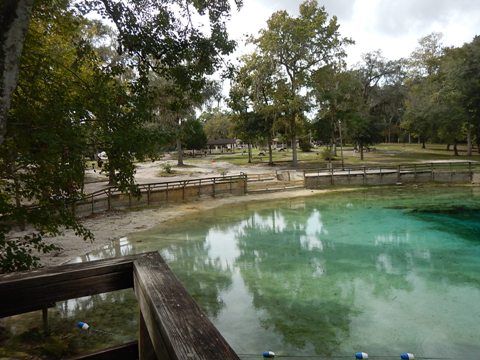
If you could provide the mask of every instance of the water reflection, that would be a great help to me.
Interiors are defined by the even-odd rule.
[[[444,190],[429,192],[410,190],[387,194],[374,192],[350,193],[348,197],[335,196],[274,203],[275,207],[258,205],[258,209],[218,210],[199,220],[178,224],[171,231],[136,233],[130,240],[135,251],[159,250],[184,284],[235,348],[242,352],[260,352],[267,346],[286,352],[330,356],[366,347],[382,352],[402,351],[407,347],[413,351],[430,351],[443,343],[426,335],[447,328],[448,337],[464,342],[463,327],[454,320],[463,317],[464,309],[452,305],[452,299],[444,296],[455,288],[458,293],[467,294],[467,302],[479,301],[478,255],[478,246],[461,247],[453,226],[446,231],[411,209],[451,206],[453,193],[460,203],[478,206],[479,200],[463,189],[453,189],[447,198]],[[457,347],[451,344],[447,353],[456,354]],[[408,334],[394,324],[412,328]],[[423,318],[436,318],[435,324],[428,321],[418,321]],[[479,330],[479,326],[469,321],[470,325]],[[467,227],[460,228],[460,238]],[[406,325],[410,320],[415,326]]]
[[[88,256],[92,259],[158,250],[178,277],[235,349],[241,353],[260,353],[267,348],[283,354],[334,356],[349,354],[360,349],[375,354],[397,354],[408,350],[427,356],[471,357],[480,350],[474,339],[480,331],[480,246],[478,242],[479,204],[478,194],[467,189],[449,188],[448,197],[445,190],[408,189],[385,192],[371,191],[280,202],[212,211],[200,218],[183,221],[169,228],[133,234],[103,251]],[[84,311],[105,311],[115,299],[86,300],[77,311],[75,303],[65,303],[64,316]],[[423,209],[439,209],[459,203],[472,209],[470,214],[428,213]]]

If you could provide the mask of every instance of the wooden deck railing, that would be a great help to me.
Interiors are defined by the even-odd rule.
[[[307,169],[303,171],[304,175],[323,175],[327,173],[330,174],[340,174],[361,172],[365,173],[372,172],[384,173],[391,172],[396,172],[400,173],[405,172],[419,173],[420,172],[443,171],[452,171],[459,170],[472,172],[480,170],[480,163],[469,161],[457,161],[455,162],[442,162],[420,163],[407,164],[387,165],[376,165],[354,166],[348,166],[342,167],[338,165],[329,167],[314,169]]]
[[[173,274],[158,252],[151,252],[138,255],[61,266],[17,274],[4,275],[0,277],[0,317],[3,317],[46,308],[54,302],[133,287],[140,307],[140,328],[138,342],[133,342],[73,359],[163,359],[168,360],[191,359],[240,359]]]
[[[242,173],[238,175],[192,179],[142,184],[137,185],[141,197],[136,197],[128,193],[124,193],[116,187],[108,187],[86,195],[80,200],[74,203],[74,208],[77,216],[83,216],[101,212],[119,209],[127,209],[137,207],[141,207],[185,200],[199,197],[203,195],[215,197],[215,196],[225,194],[231,194],[244,195],[247,191],[247,175]]]

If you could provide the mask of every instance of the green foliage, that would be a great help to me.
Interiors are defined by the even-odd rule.
[[[235,138],[235,131],[234,127],[233,118],[230,114],[222,112],[216,110],[212,112],[203,112],[199,119],[203,124],[204,131],[208,139],[215,140],[213,139],[218,139]]]
[[[329,18],[324,7],[319,7],[317,2],[313,0],[308,0],[300,5],[299,17],[292,17],[285,11],[278,11],[271,16],[267,23],[268,28],[261,31],[261,35],[254,42],[266,57],[272,59],[277,66],[277,79],[278,95],[285,111],[285,117],[287,121],[289,134],[292,140],[292,162],[295,167],[297,160],[296,147],[298,115],[304,113],[308,108],[308,98],[302,94],[301,90],[309,86],[309,82],[312,72],[333,61],[337,61],[345,56],[343,46],[352,43],[350,39],[342,38],[338,31],[339,27],[336,17]]]
[[[81,32],[85,22],[60,6],[66,6],[66,2],[53,5],[48,2],[38,1],[35,6],[23,54],[18,85],[11,106],[5,142],[0,149],[0,186],[2,195],[0,199],[0,271],[24,270],[38,265],[38,253],[47,253],[58,250],[57,246],[45,244],[43,236],[60,234],[62,228],[72,229],[86,240],[93,236],[76,221],[70,205],[77,198],[83,185],[84,159],[83,150],[86,146],[84,119],[86,112],[82,105],[86,100],[86,83],[90,75],[91,58],[88,46],[82,41]],[[23,228],[27,223],[35,228],[20,238],[12,238],[8,233],[17,226]],[[55,22],[49,21],[53,15]]]
[[[172,174],[174,172],[170,163],[166,163],[162,165],[164,172],[168,174]]]
[[[71,229],[84,239],[91,239],[93,235],[76,221],[72,203],[82,197],[85,157],[105,150],[108,158],[103,168],[108,174],[111,182],[123,191],[138,194],[134,179],[135,169],[134,162],[155,157],[159,149],[177,132],[158,109],[166,109],[175,115],[175,125],[179,117],[187,118],[183,110],[198,106],[216,91],[204,75],[212,73],[220,66],[221,57],[233,51],[235,43],[228,39],[224,22],[230,11],[229,2],[167,1],[118,2],[110,0],[79,2],[72,6],[69,0],[54,1],[39,0],[35,3],[22,57],[19,82],[10,111],[6,139],[0,150],[0,271],[11,271],[38,266],[38,252],[48,253],[59,249],[44,242],[44,236],[60,234],[63,229]],[[84,13],[93,10],[112,20],[117,28],[117,34],[98,22],[85,20],[74,8]],[[185,26],[183,20],[188,15],[208,16],[211,32],[200,31],[194,26]],[[28,226],[29,234],[19,239],[12,236],[11,231]],[[167,86],[154,88],[151,84],[154,78],[161,78]],[[155,100],[160,98],[167,99],[163,108]],[[200,146],[197,138],[194,146]]]
[[[182,124],[182,142],[184,146],[188,149],[193,150],[199,150],[207,148],[207,137],[204,130],[202,125],[199,120],[195,119],[190,119],[183,123]]]
[[[312,145],[308,136],[304,136],[299,138],[299,146],[302,152],[310,152],[312,148]]]

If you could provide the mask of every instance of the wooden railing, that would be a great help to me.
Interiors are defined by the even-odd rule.
[[[400,172],[398,173],[407,172],[418,173],[427,171],[452,171],[459,170],[472,172],[480,170],[480,164],[476,162],[466,161],[459,161],[457,162],[443,162],[421,163],[408,164],[388,165],[376,165],[354,166],[348,166],[342,167],[338,165],[329,167],[314,169],[307,169],[303,171],[304,175],[316,175],[335,174],[356,173],[361,172],[365,173],[372,172],[385,173],[390,172]]]
[[[478,176],[476,176],[480,171],[480,165],[475,162],[434,162],[430,163],[404,164],[390,166],[386,165],[370,166],[344,167],[334,167],[304,171],[304,179],[305,187],[312,189],[330,185],[381,185],[411,183],[424,183],[428,182],[449,183],[469,183],[478,182]]]
[[[214,197],[223,194],[233,194],[242,195],[247,192],[247,175],[243,174],[236,175],[194,179],[152,183],[138,185],[138,189],[141,196],[136,198],[133,194],[124,193],[116,187],[108,187],[86,195],[74,204],[76,215],[83,216],[116,209],[127,209],[135,207],[147,206],[190,199],[199,197],[203,195]]]
[[[138,255],[54,267],[16,274],[4,275],[0,277],[0,317],[4,317],[49,307],[55,302],[133,287],[139,304],[141,316],[138,342],[132,342],[88,355],[78,357],[74,359],[163,359],[168,360],[191,359],[240,359],[173,274],[158,252],[151,252]]]

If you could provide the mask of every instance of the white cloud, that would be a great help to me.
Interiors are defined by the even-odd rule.
[[[348,62],[352,64],[360,60],[361,54],[379,49],[383,51],[384,56],[391,59],[406,57],[418,46],[418,39],[433,32],[442,32],[445,46],[460,46],[466,42],[470,42],[480,28],[480,2],[475,0],[325,0],[318,3],[323,4],[330,15],[337,15],[342,36],[352,37],[357,43],[347,49],[349,56]],[[260,29],[266,27],[266,21],[274,11],[286,9],[291,15],[297,15],[301,0],[244,0],[244,8],[238,13],[233,15],[229,30],[232,38],[243,44],[242,35],[246,33],[256,35]],[[241,46],[237,54],[247,51]]]

